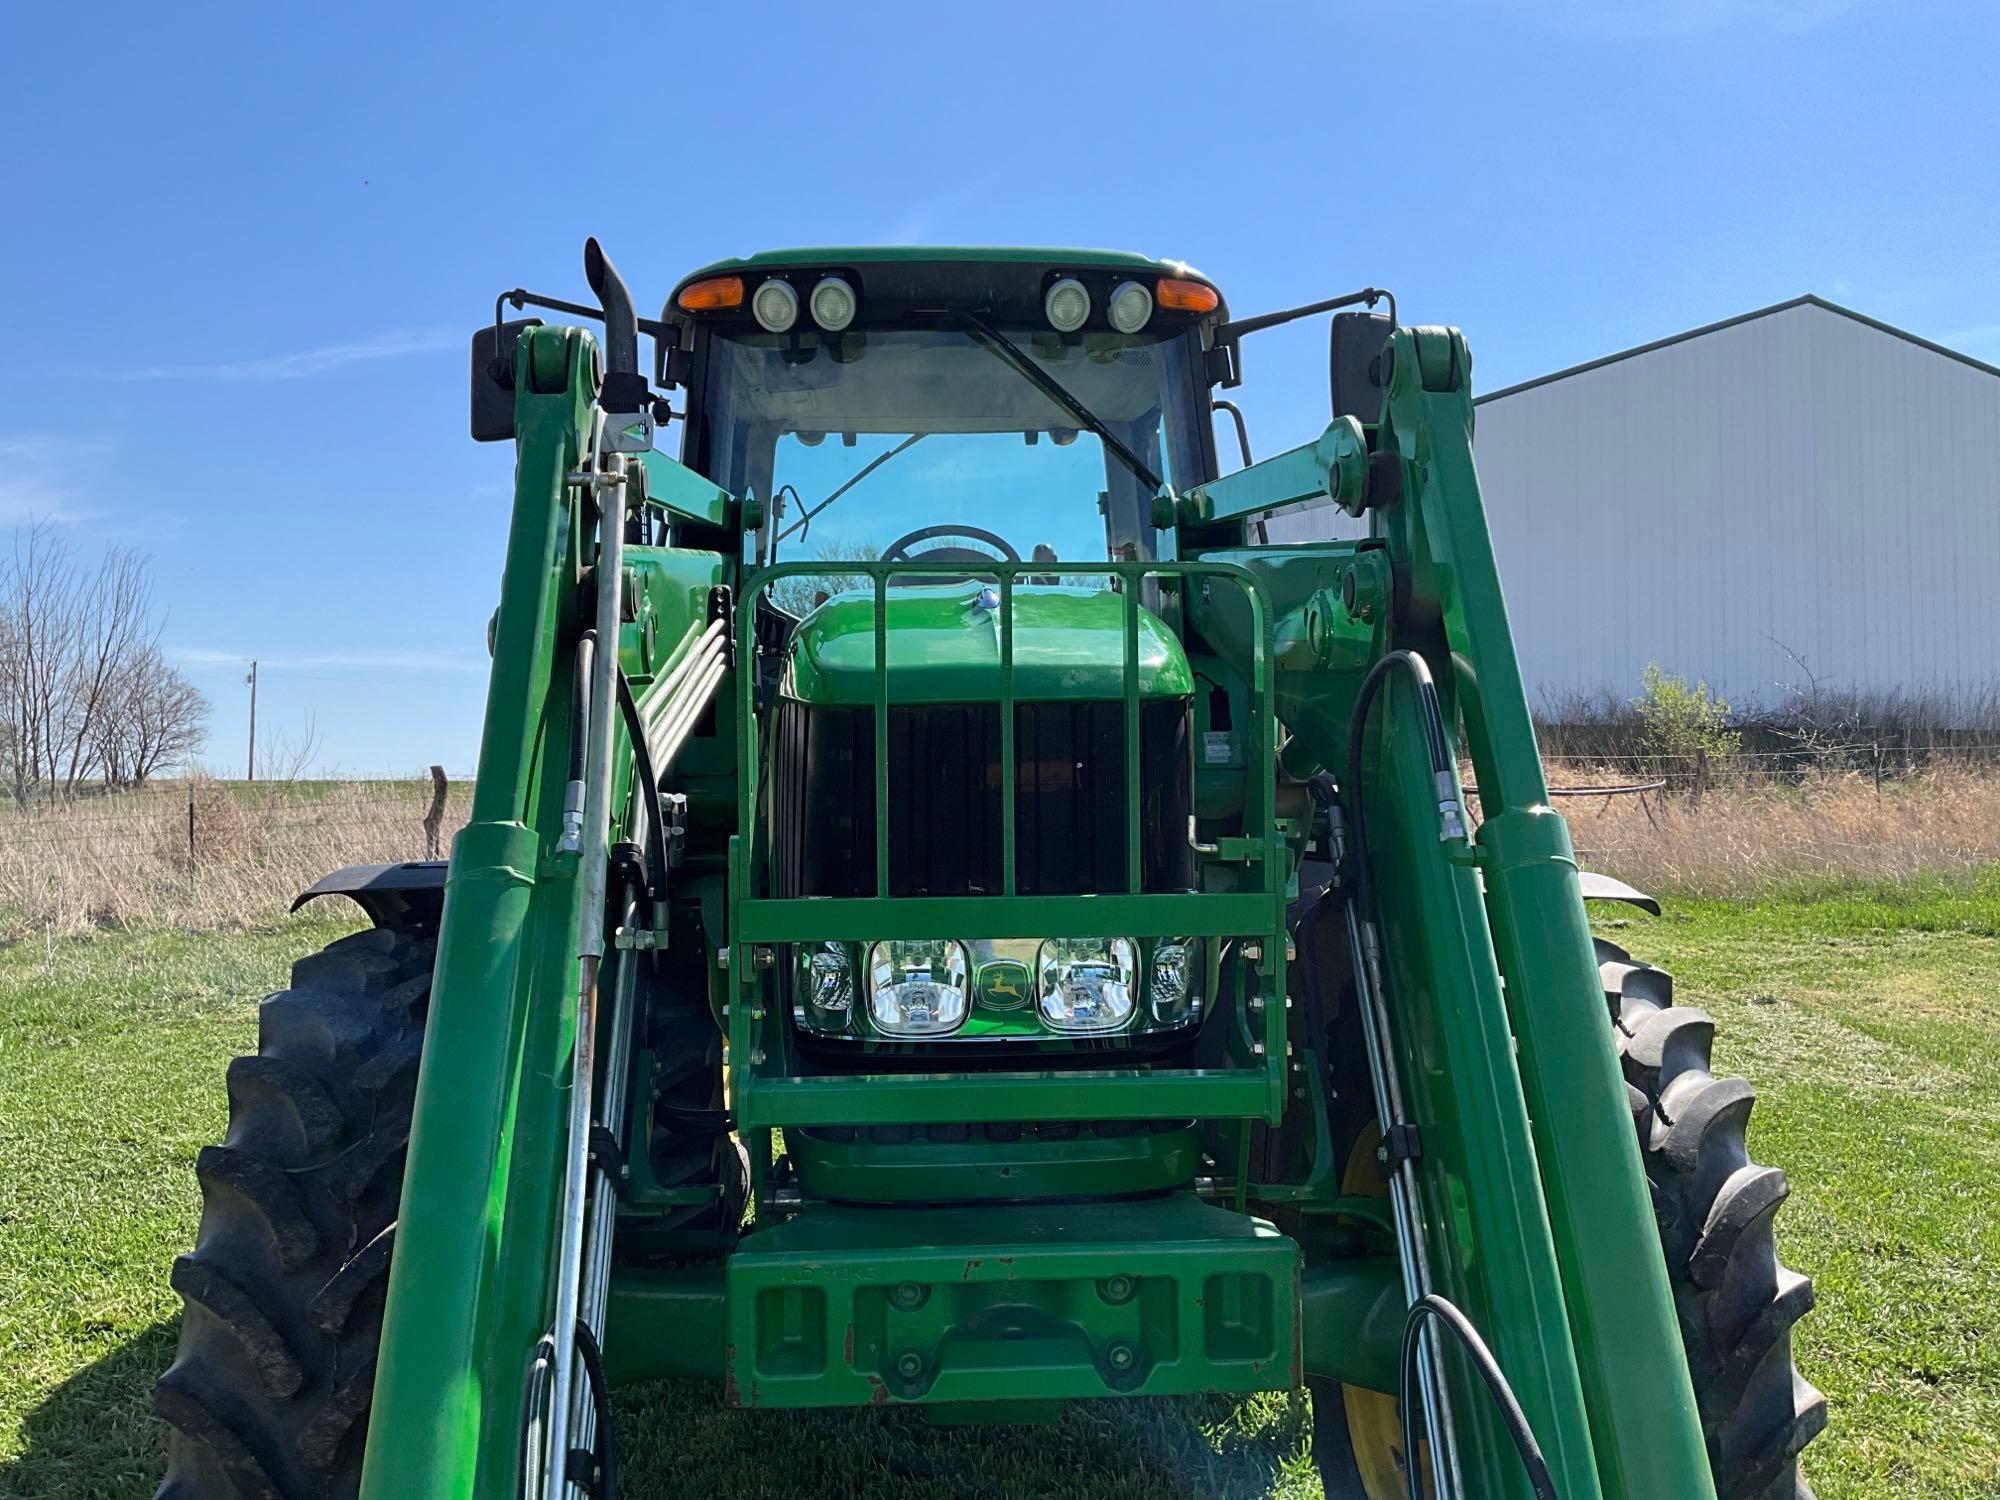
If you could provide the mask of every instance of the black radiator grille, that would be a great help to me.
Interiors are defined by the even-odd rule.
[[[989,704],[893,707],[889,711],[889,875],[893,896],[998,894],[1003,886],[999,707]],[[1123,702],[1016,704],[1016,877],[1020,894],[1073,894],[1127,889]],[[782,699],[776,709],[768,805],[774,895],[864,896],[876,894],[873,709],[815,706]],[[1142,889],[1150,891],[1185,889],[1193,877],[1186,822],[1191,804],[1188,701],[1182,698],[1143,701],[1140,708]]]

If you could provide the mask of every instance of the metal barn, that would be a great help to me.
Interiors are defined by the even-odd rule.
[[[1476,455],[1523,667],[1532,692],[1550,707],[1575,694],[1634,694],[1647,662],[1707,682],[1739,708],[1778,705],[1811,674],[1825,690],[1927,689],[1963,702],[2000,678],[2000,369],[1808,295],[1488,394],[1477,401]],[[1324,512],[1273,524],[1300,539],[1328,529]]]

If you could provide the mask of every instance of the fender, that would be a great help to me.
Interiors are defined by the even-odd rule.
[[[321,896],[344,895],[361,907],[375,926],[408,931],[436,932],[441,917],[448,864],[445,860],[350,866],[329,873],[299,895],[289,908],[295,912],[308,902]]]
[[[1578,871],[1578,879],[1582,896],[1585,901],[1610,901],[1630,903],[1654,916],[1661,916],[1662,909],[1657,899],[1607,875],[1591,872]]]

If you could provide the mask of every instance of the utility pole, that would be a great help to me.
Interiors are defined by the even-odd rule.
[[[246,779],[251,782],[255,782],[255,744],[257,689],[257,661],[252,659],[246,681],[250,689],[249,718],[249,737],[246,767]]]

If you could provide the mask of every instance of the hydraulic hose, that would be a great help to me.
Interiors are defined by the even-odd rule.
[[[1352,861],[1343,861],[1352,872],[1355,890],[1347,908],[1350,936],[1360,960],[1356,977],[1384,1137],[1407,1124],[1396,1070],[1376,921],[1373,880],[1360,778],[1369,712],[1390,672],[1400,668],[1413,676],[1434,783],[1439,797],[1441,839],[1463,834],[1451,759],[1433,679],[1423,658],[1409,649],[1390,652],[1374,664],[1358,692],[1349,728],[1347,761],[1342,787],[1349,809]],[[1406,1293],[1415,1305],[1431,1292],[1431,1278],[1413,1161],[1407,1155],[1393,1167],[1390,1182],[1404,1264]],[[1441,1467],[1439,1494],[1460,1496],[1464,1489],[1456,1444],[1455,1419],[1439,1348],[1433,1340],[1421,1384],[1427,1420],[1439,1448]],[[1330,799],[1326,779],[1314,778],[1314,795]]]
[[[619,1455],[612,1418],[609,1387],[598,1342],[587,1323],[580,1319],[576,1324],[575,1337],[576,1348],[585,1370],[593,1410],[596,1416],[597,1452],[593,1455],[596,1471],[594,1485],[585,1488],[593,1500],[617,1500],[619,1492]]]
[[[1441,841],[1466,837],[1452,761],[1433,676],[1421,655],[1406,649],[1389,652],[1372,666],[1356,698],[1349,729],[1344,790],[1352,836],[1357,906],[1362,913],[1362,936],[1370,986],[1380,995],[1379,945],[1374,930],[1374,891],[1368,851],[1361,773],[1368,715],[1389,673],[1402,668],[1412,677],[1439,806]],[[1523,1464],[1537,1500],[1559,1500],[1548,1466],[1519,1402],[1493,1354],[1467,1316],[1447,1299],[1426,1289],[1413,1300],[1405,1323],[1400,1360],[1400,1407],[1409,1500],[1422,1500],[1421,1464],[1416,1461],[1414,1397],[1422,1384],[1419,1368],[1423,1324],[1431,1318],[1454,1334],[1491,1394]],[[1438,1397],[1443,1398],[1442,1368],[1432,1346]],[[1449,1450],[1453,1434],[1441,1431],[1432,1435]],[[1324,795],[1316,780],[1314,792]]]
[[[1409,649],[1399,649],[1386,654],[1373,665],[1358,693],[1349,726],[1345,783],[1359,866],[1358,874],[1364,905],[1371,903],[1372,891],[1366,856],[1365,818],[1360,791],[1363,752],[1370,708],[1390,672],[1399,668],[1411,674],[1418,699],[1419,714],[1439,804],[1441,840],[1465,836],[1463,814],[1457,796],[1453,764],[1434,680],[1424,657]]]
[[[1417,1380],[1417,1366],[1421,1327],[1428,1316],[1452,1332],[1482,1378],[1515,1445],[1537,1500],[1560,1500],[1548,1467],[1524,1412],[1491,1351],[1467,1316],[1448,1300],[1434,1293],[1421,1296],[1409,1309],[1401,1345],[1400,1378],[1400,1408],[1409,1500],[1422,1500],[1420,1471],[1423,1465],[1417,1463],[1411,1394]]]

